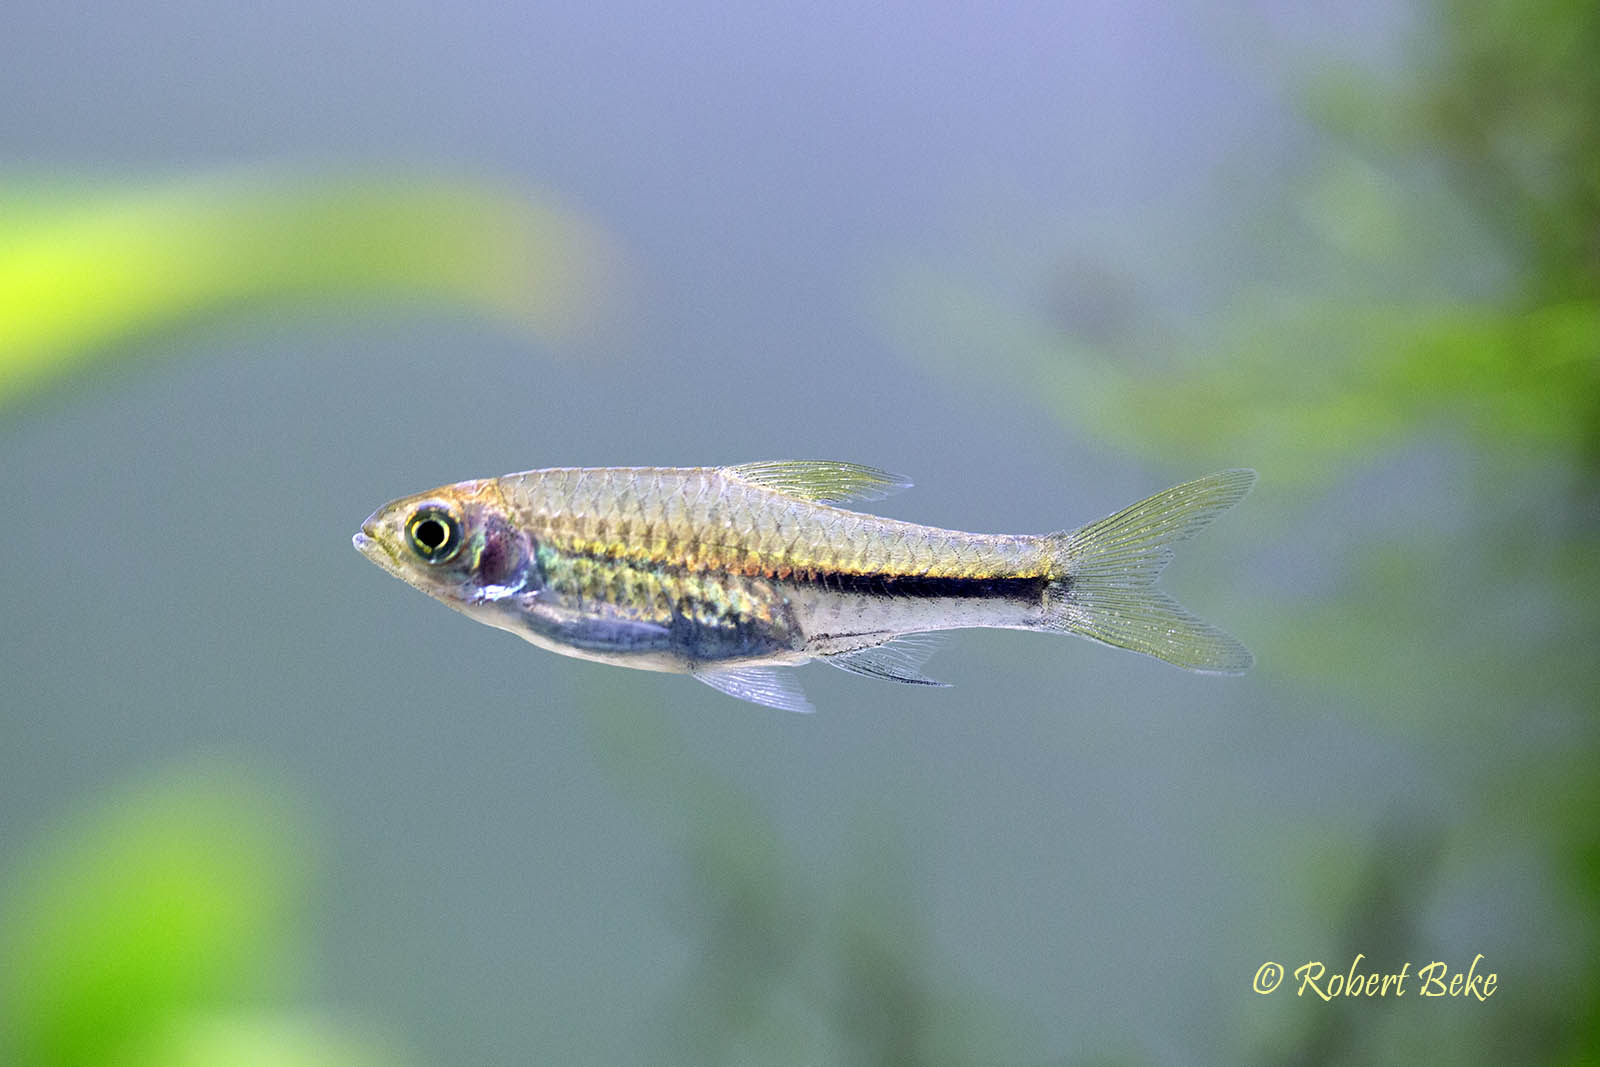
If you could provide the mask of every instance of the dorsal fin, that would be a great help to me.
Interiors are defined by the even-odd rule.
[[[724,468],[726,473],[765,488],[810,501],[833,504],[879,500],[910,487],[911,481],[901,476],[867,466],[832,461],[803,460],[756,462]]]

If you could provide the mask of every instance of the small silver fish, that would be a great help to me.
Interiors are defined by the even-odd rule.
[[[1190,615],[1153,584],[1172,556],[1171,545],[1192,535],[1241,499],[1256,479],[1253,470],[1227,470],[1176,486],[1077,530],[1041,535],[993,535],[944,530],[846,510],[837,505],[884,498],[912,483],[871,467],[824,461],[787,461],[714,468],[574,468],[538,470],[458,483],[391,502],[373,513],[354,537],[355,547],[386,571],[467,615],[563,654],[634,668],[684,673],[739,699],[798,712],[813,710],[796,684],[777,668],[819,659],[847,671],[908,684],[941,685],[919,673],[933,632],[970,626],[1070,633],[1144,653],[1190,670],[1237,675],[1250,668],[1253,657],[1236,639]]]

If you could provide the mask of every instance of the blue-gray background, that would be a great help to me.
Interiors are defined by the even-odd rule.
[[[952,275],[1091,342],[1153,315],[1168,338],[1199,334],[1284,260],[1285,176],[1305,171],[1330,136],[1304,114],[1305,69],[1404,70],[1421,13],[1401,9],[1133,4],[507,5],[307,4],[11,5],[0,17],[0,161],[12,174],[115,181],[243,168],[355,167],[484,175],[551,193],[609,234],[627,268],[602,345],[547,343],[483,317],[442,307],[248,308],[142,339],[139,364],[100,366],[2,416],[0,500],[8,501],[0,655],[0,868],[10,871],[71,817],[133,784],[218,758],[293,798],[316,872],[303,919],[310,961],[292,1007],[352,1021],[416,1063],[1075,1061],[1103,1057],[1175,1063],[1427,1048],[1446,1033],[1483,1034],[1536,977],[1577,973],[1587,928],[1550,865],[1483,809],[1479,771],[1528,709],[1497,704],[1417,722],[1427,675],[1350,688],[1368,666],[1337,641],[1288,663],[1268,653],[1319,598],[1343,595],[1365,547],[1437,523],[1447,539],[1469,524],[1471,454],[1443,428],[1380,448],[1309,483],[1243,438],[1229,456],[1130,448],[1040,397],[1008,342],[954,335],[917,310],[921,278]],[[819,715],[799,717],[733,702],[685,679],[620,671],[546,654],[452,614],[372,568],[348,547],[360,519],[386,499],[448,481],[546,465],[695,464],[819,455],[905,471],[919,484],[879,511],[957,529],[1039,531],[1076,525],[1221,462],[1260,469],[1257,493],[1181,553],[1168,587],[1262,654],[1249,677],[1212,679],[1083,642],[995,631],[958,634],[928,667],[953,690],[895,687],[809,666],[802,679]],[[1503,986],[1497,1001],[1330,1004],[1250,990],[1261,962],[1347,964],[1360,951],[1380,969],[1485,956]],[[1449,642],[1456,618],[1374,613],[1388,647]],[[1360,925],[1372,865],[1397,872],[1384,883],[1390,924]],[[903,1009],[894,1041],[856,1017]],[[1400,924],[1406,948],[1351,935]]]

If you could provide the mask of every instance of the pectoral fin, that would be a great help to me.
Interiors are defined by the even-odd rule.
[[[771,667],[741,667],[694,671],[692,677],[728,695],[754,703],[785,710],[808,713],[814,710],[796,682]]]

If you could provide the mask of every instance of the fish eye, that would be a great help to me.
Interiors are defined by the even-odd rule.
[[[411,516],[406,527],[407,539],[413,551],[424,561],[433,564],[446,562],[456,554],[462,542],[459,522],[446,509],[438,505],[424,505]]]

